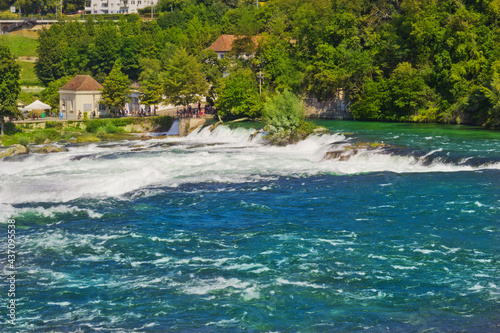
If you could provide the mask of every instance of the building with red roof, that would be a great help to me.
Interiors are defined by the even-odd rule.
[[[206,49],[211,49],[215,51],[220,59],[224,58],[229,53],[233,50],[234,43],[237,42],[240,37],[233,35],[226,34],[222,34]],[[253,36],[251,38],[254,48],[259,45],[259,41],[261,38],[261,36]],[[240,56],[246,59],[254,55],[250,53],[244,53]]]
[[[92,113],[95,112],[96,117],[109,113],[107,109],[100,106],[99,102],[101,98],[101,91],[104,87],[89,75],[77,75],[59,90],[60,101],[59,108],[63,119],[74,120],[83,119],[83,113],[87,112],[88,119],[92,118]]]

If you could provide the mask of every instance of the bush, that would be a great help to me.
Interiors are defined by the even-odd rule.
[[[60,138],[60,133],[56,130],[52,128],[48,128],[50,129],[45,129],[43,133],[51,140],[55,140],[59,138]]]
[[[130,124],[134,124],[139,122],[140,120],[137,118],[114,118],[116,119],[112,119],[112,123],[116,126],[120,126],[122,127],[126,126]]]
[[[63,123],[56,121],[47,121],[45,124],[45,128],[51,128],[62,129],[63,125]]]
[[[169,116],[158,116],[153,118],[152,119],[152,123],[157,131],[168,131],[170,128],[174,120],[174,118]]]
[[[263,109],[263,114],[264,130],[268,132],[266,138],[271,144],[278,145],[285,145],[297,142],[305,138],[314,131],[315,125],[304,120],[304,113],[300,99],[291,92],[286,90],[282,93],[278,93],[275,97],[267,99]]]
[[[18,132],[21,132],[21,130],[17,128],[15,124],[14,123],[6,122],[5,124],[4,133],[7,135],[12,135]]]
[[[36,133],[35,133],[33,141],[37,144],[41,144],[45,142],[45,140],[49,137],[43,132],[38,132]]]
[[[17,138],[17,143],[25,146],[29,144],[31,141],[31,139],[26,135],[19,135]]]
[[[95,132],[98,137],[102,137],[107,134],[107,131],[105,126],[102,126],[98,128]]]
[[[91,121],[86,123],[86,131],[92,133],[96,133],[99,128],[105,126],[105,121],[100,119],[94,119],[96,120],[91,120]]]
[[[88,120],[88,112],[83,112],[83,120],[86,121]]]
[[[107,125],[106,123],[105,128],[106,132],[111,134],[119,132],[119,130],[117,126],[116,126],[111,122],[107,122]]]

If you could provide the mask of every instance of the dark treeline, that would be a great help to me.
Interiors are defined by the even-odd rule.
[[[300,96],[312,94],[320,99],[333,98],[342,89],[349,103],[350,110],[357,119],[389,121],[462,122],[493,127],[500,127],[500,3],[496,0],[348,0],[271,0],[257,7],[255,1],[219,0],[164,0],[157,6],[161,13],[156,21],[142,21],[137,15],[129,15],[116,22],[95,22],[92,17],[87,17],[87,23],[67,22],[40,32],[39,61],[36,66],[38,76],[45,83],[76,74],[90,74],[102,83],[110,72],[116,60],[120,60],[123,72],[133,80],[143,80],[153,72],[167,72],[176,54],[194,57],[211,87],[209,94],[212,98],[219,97],[221,105],[227,105],[230,112],[256,116],[264,97],[260,98],[257,76],[260,71],[264,74],[263,96],[269,96],[278,91],[291,91]],[[221,33],[242,36],[234,49],[234,54],[255,52],[255,57],[247,60],[236,57],[230,63],[205,50]],[[254,50],[247,36],[262,36],[261,42]],[[230,101],[235,94],[239,96],[237,101]]]

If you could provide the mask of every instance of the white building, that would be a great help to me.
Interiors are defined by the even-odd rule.
[[[83,120],[83,113],[86,112],[89,120],[93,112],[95,112],[96,116],[101,115],[101,116],[108,115],[107,109],[100,105],[99,102],[101,98],[101,91],[103,87],[89,75],[77,75],[59,90],[60,101],[59,105],[59,109],[62,114],[62,119],[77,120],[80,113],[80,119]]]
[[[85,14],[129,14],[138,13],[138,9],[141,9],[146,7],[155,6],[160,0],[85,0]]]

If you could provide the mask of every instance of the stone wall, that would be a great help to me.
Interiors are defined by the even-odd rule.
[[[304,102],[305,114],[307,118],[314,118],[337,119],[353,119],[352,115],[349,111],[347,102],[342,100],[338,101],[337,99],[330,99],[322,101],[318,101],[315,97],[311,96],[305,99]]]

